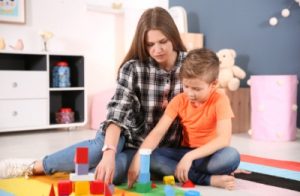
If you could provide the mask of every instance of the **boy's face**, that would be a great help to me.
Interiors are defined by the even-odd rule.
[[[211,83],[210,84],[198,78],[193,78],[189,79],[187,78],[183,78],[182,80],[184,93],[185,93],[193,105],[198,105],[206,101],[210,95],[215,86],[215,82]]]

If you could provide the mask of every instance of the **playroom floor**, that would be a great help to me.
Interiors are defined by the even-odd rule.
[[[81,140],[93,138],[96,132],[95,130],[79,129],[68,130],[64,129],[65,130],[48,130],[32,131],[8,133],[0,133],[0,143],[1,147],[0,154],[0,159],[11,158],[41,158],[46,154],[53,152]],[[251,155],[274,159],[294,161],[300,162],[300,133],[298,129],[298,136],[296,141],[288,142],[265,142],[252,140],[249,135],[244,133],[240,134],[234,134],[232,138],[232,146],[237,148],[241,154]],[[254,183],[247,181],[247,183],[243,180],[237,180],[237,186],[235,190],[231,191],[205,186],[197,186],[196,188],[200,191],[202,196],[210,195],[241,196],[239,195],[248,196],[257,196],[273,194],[274,195],[300,195],[300,193],[270,186]]]

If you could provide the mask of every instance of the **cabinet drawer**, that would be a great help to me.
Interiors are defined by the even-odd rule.
[[[47,98],[48,96],[48,76],[46,71],[1,71],[0,74],[0,99],[23,98]]]
[[[0,132],[2,128],[3,129],[8,128],[26,127],[41,126],[45,126],[49,125],[48,108],[48,99],[34,99],[30,100],[0,100]]]

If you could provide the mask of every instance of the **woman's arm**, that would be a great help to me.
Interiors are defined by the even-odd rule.
[[[217,132],[216,138],[215,138],[209,142],[202,146],[191,151],[184,155],[184,156],[180,161],[177,166],[175,173],[176,176],[179,181],[184,182],[188,180],[188,172],[191,166],[193,160],[208,156],[212,154],[218,150],[230,145],[231,134],[232,132],[231,117],[230,119],[226,119],[218,121],[216,130]]]
[[[98,179],[106,183],[112,183],[115,169],[115,157],[116,151],[114,150],[108,150],[103,152],[103,154],[102,158],[100,162],[97,166],[96,168],[95,175],[96,179]],[[106,132],[104,144],[105,145],[111,146],[112,148],[117,149],[117,146],[119,139],[121,131],[120,127],[112,123],[107,127]]]
[[[140,149],[149,149],[154,150],[158,145],[162,138],[165,134],[172,123],[174,119],[165,114],[161,117],[161,118],[158,123],[145,139],[141,146],[140,145]],[[138,152],[136,154],[131,163],[128,173],[128,186],[130,189],[135,182],[138,176],[139,168],[139,161],[140,161]]]

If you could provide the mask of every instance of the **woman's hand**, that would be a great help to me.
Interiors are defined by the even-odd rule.
[[[135,183],[137,179],[139,174],[140,164],[139,154],[137,153],[134,157],[130,165],[128,172],[128,177],[127,175],[128,181],[128,188],[132,188],[133,184]]]
[[[188,153],[186,155],[182,157],[182,158],[177,165],[175,173],[176,178],[181,182],[182,182],[182,183],[187,181],[188,179],[189,181],[188,177],[188,173],[191,167],[193,159],[189,158]]]
[[[114,175],[115,169],[115,152],[111,150],[109,150],[104,152],[103,151],[103,155],[102,159],[96,167],[95,176],[96,179],[106,183],[112,183]]]

